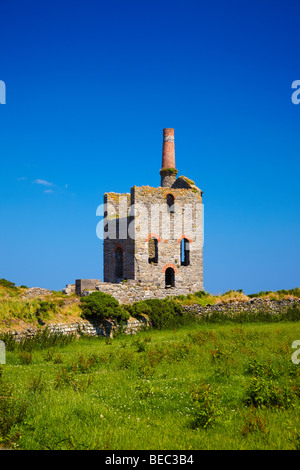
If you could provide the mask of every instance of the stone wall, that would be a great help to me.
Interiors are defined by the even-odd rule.
[[[75,282],[75,291],[77,295],[81,296],[84,291],[94,290],[99,283],[101,283],[101,280],[89,279],[77,279]]]
[[[191,287],[185,287],[162,289],[159,285],[155,285],[151,283],[137,283],[134,281],[128,280],[127,282],[123,282],[118,284],[112,283],[101,282],[96,285],[95,289],[87,290],[83,290],[80,295],[84,296],[96,291],[100,291],[111,295],[118,300],[120,304],[130,304],[138,301],[150,299],[162,299],[169,297],[180,295],[186,295],[196,291],[198,286],[191,283]]]
[[[273,300],[261,298],[254,298],[249,301],[232,302],[224,303],[219,303],[212,305],[202,306],[197,304],[186,306],[184,307],[187,312],[192,311],[196,312],[200,315],[204,315],[216,312],[220,314],[220,316],[225,313],[235,314],[244,312],[257,313],[261,311],[272,313],[286,313],[288,309],[294,306],[300,307],[300,299],[293,298],[287,299],[277,300]]]
[[[128,213],[131,203],[131,197],[129,193],[120,193],[110,192],[104,194],[104,205],[105,209],[103,225],[104,231],[103,250],[104,282],[118,282],[121,280],[116,273],[116,249],[121,248],[123,255],[123,274],[122,278],[129,279],[134,279],[134,239],[128,236],[130,224],[133,223],[132,217],[128,217]]]
[[[39,332],[45,329],[51,334],[75,335],[78,336],[82,334],[90,336],[97,336],[112,337],[115,332],[120,330],[121,326],[112,321],[107,320],[102,322],[95,320],[81,320],[77,322],[63,323],[56,323],[47,325],[39,328],[32,326],[16,331],[11,331],[16,341],[20,341],[21,339],[33,337]],[[126,334],[135,334],[139,331],[147,326],[147,318],[141,316],[138,318],[131,318],[127,321],[125,321],[121,331]]]
[[[147,220],[140,217],[135,217],[135,242],[134,246],[135,268],[135,280],[147,283],[152,283],[155,287],[165,288],[165,273],[168,266],[175,271],[175,288],[182,288],[187,289],[191,287],[192,291],[203,290],[203,237],[202,214],[202,196],[201,191],[183,188],[160,187],[156,188],[148,186],[138,187],[134,186],[131,191],[131,200],[133,204],[145,207],[147,211]],[[181,265],[181,238],[187,238],[190,242],[190,264],[186,266]],[[149,240],[155,237],[158,242],[158,262],[149,264]],[[171,213],[168,208],[167,199],[170,193],[174,198],[174,209]]]
[[[187,288],[191,286],[194,291],[203,290],[203,236],[202,191],[190,180],[184,177],[179,177],[172,187],[132,186],[130,194],[105,193],[104,197],[105,211],[103,248],[104,252],[104,282],[117,283],[123,279],[149,283],[161,288],[165,289],[165,273],[167,268],[173,268],[175,275],[175,288]],[[190,261],[188,265],[181,264],[181,241],[184,237],[189,241]],[[152,237],[157,240],[157,262],[149,264],[149,241]],[[123,253],[123,274],[122,279],[117,279],[116,272],[117,258],[116,251],[120,249]],[[168,199],[171,195],[174,199],[173,211],[168,204]]]

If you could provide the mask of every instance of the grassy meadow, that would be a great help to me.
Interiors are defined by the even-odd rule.
[[[71,337],[47,334],[47,330],[40,329],[40,333],[33,338],[16,343],[7,332],[13,329],[45,325],[50,322],[73,321],[81,318],[80,300],[75,295],[67,296],[58,291],[41,298],[26,298],[26,286],[18,287],[6,280],[0,280],[0,338],[6,342],[6,363],[0,366],[0,447],[29,450],[95,450],[135,450],[300,449],[300,365],[292,362],[292,343],[300,338],[300,308],[292,309],[288,315],[243,315],[233,318],[223,315],[222,320],[212,315],[209,319],[174,315],[178,305],[203,304],[248,300],[256,296],[276,299],[300,297],[300,288],[288,291],[264,292],[247,296],[241,291],[232,291],[219,295],[202,292],[174,298],[174,304],[163,305],[162,322],[159,307],[154,316],[153,327],[134,335],[119,334],[112,338]],[[136,308],[136,313],[145,307],[140,303]]]
[[[76,340],[59,338],[32,344],[28,341],[7,351],[6,364],[1,366],[0,391],[0,434],[3,445],[19,449],[79,449],[142,450],[245,449],[300,449],[300,366],[291,362],[292,342],[300,338],[300,322],[221,324],[197,323],[174,330],[148,330],[132,336],[119,335],[113,339],[82,337]]]

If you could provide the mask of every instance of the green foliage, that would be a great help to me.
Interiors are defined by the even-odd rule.
[[[203,290],[199,291],[198,291],[192,294],[196,297],[201,298],[203,298],[209,296],[209,293]]]
[[[74,372],[87,373],[91,372],[92,369],[99,363],[100,359],[98,355],[96,354],[92,354],[88,356],[83,355],[85,354],[80,354],[77,360],[73,363],[72,364],[72,369]]]
[[[32,353],[28,351],[19,351],[18,355],[20,363],[24,365],[29,364],[32,362]]]
[[[300,441],[300,366],[291,361],[292,341],[300,336],[300,322],[283,322],[279,325],[273,323],[243,325],[195,323],[183,328],[153,330],[135,335],[121,335],[110,339],[83,336],[58,351],[59,344],[50,346],[48,350],[27,348],[23,351],[32,351],[33,361],[25,365],[20,365],[19,348],[8,352],[4,368],[8,389],[1,388],[0,395],[6,396],[11,388],[10,411],[7,416],[13,424],[6,433],[5,444],[15,436],[21,436],[15,441],[20,449],[100,449],[176,449],[180,450],[193,449],[221,450],[230,449],[298,449]],[[25,401],[28,405],[25,416],[18,418],[18,408]]]
[[[39,393],[43,391],[46,387],[45,383],[42,377],[42,373],[41,371],[37,377],[36,376],[32,377],[32,378],[29,384],[28,389],[31,392],[35,393]]]
[[[136,391],[140,399],[144,400],[152,396],[153,396],[154,392],[153,386],[149,380],[145,380],[137,385],[136,387]]]
[[[191,425],[195,428],[201,427],[205,429],[213,425],[216,419],[221,413],[217,405],[217,394],[212,388],[210,384],[206,384],[204,380],[203,380],[200,385],[193,387],[190,392],[191,396],[194,406],[194,414],[193,419]]]
[[[246,436],[251,433],[255,433],[259,432],[265,434],[266,434],[267,426],[267,421],[266,416],[262,417],[258,414],[257,410],[255,407],[251,407],[244,418],[244,423],[242,431],[242,436]]]
[[[276,370],[273,364],[265,361],[260,361],[254,358],[249,361],[246,367],[245,372],[250,375],[258,378],[259,377],[267,377],[273,379],[277,378],[280,375],[278,370]]]
[[[300,288],[298,287],[295,288],[287,290],[283,289],[276,291],[275,292],[277,294],[279,294],[279,296],[283,296],[287,295],[294,296],[298,298],[300,298]],[[272,291],[260,291],[260,292],[253,294],[249,294],[248,297],[253,298],[258,297],[262,297],[266,296],[270,294],[274,294],[275,293]]]
[[[55,389],[60,389],[66,387],[71,387],[74,391],[79,393],[86,392],[88,388],[92,383],[92,377],[88,376],[86,379],[80,378],[76,375],[76,371],[73,370],[69,371],[65,367],[61,367],[57,372],[56,376],[54,380],[54,385]]]
[[[28,351],[39,350],[48,348],[56,346],[65,346],[69,344],[75,340],[76,336],[74,335],[65,335],[62,333],[50,333],[46,327],[45,329],[38,331],[34,336],[30,337],[25,337],[18,342],[16,342],[12,333],[6,333],[0,334],[0,339],[5,343],[6,351]]]
[[[137,317],[145,315],[150,316],[152,310],[150,306],[150,305],[147,304],[147,301],[141,301],[128,305],[124,305],[123,307],[129,312],[132,317],[137,318]]]
[[[81,302],[80,306],[82,311],[82,317],[84,318],[95,317],[100,320],[109,319],[120,321],[129,319],[129,315],[127,311],[122,308],[117,300],[112,296],[108,294],[98,291],[100,292],[94,292],[87,296],[80,298]]]
[[[17,288],[14,283],[5,279],[0,279],[0,285],[6,288],[13,289],[17,289]]]
[[[9,385],[4,379],[3,374],[3,370],[0,364],[0,442],[8,443],[12,445],[17,441],[20,435],[16,427],[24,421],[26,414],[27,406],[26,402],[18,399],[14,395],[14,387]]]
[[[43,323],[44,320],[50,318],[50,312],[55,313],[57,310],[56,304],[54,302],[44,301],[39,301],[35,314],[39,322]]]
[[[249,386],[246,392],[245,404],[249,406],[251,405],[255,407],[266,407],[287,408],[293,404],[296,395],[293,389],[287,386],[281,385],[277,382],[270,379],[259,377],[253,377]]]
[[[156,329],[171,329],[190,324],[196,321],[196,316],[192,314],[187,314],[184,310],[180,303],[175,300],[169,299],[150,299],[134,303],[128,310],[133,317],[137,317],[138,315],[145,314],[149,317],[150,325]]]

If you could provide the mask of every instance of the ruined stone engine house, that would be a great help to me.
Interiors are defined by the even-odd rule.
[[[175,152],[174,129],[166,128],[163,132],[162,163],[160,171],[161,183],[159,187],[141,186],[133,186],[130,192],[125,194],[110,192],[104,193],[104,221],[103,248],[104,282],[93,280],[76,280],[76,291],[93,288],[110,293],[124,303],[149,298],[163,298],[168,295],[176,295],[203,290],[203,217],[202,192],[193,181],[183,176],[177,177],[178,172],[175,165]]]
[[[116,283],[130,279],[143,283],[151,283],[162,288],[192,286],[199,290],[203,288],[203,248],[202,226],[198,227],[198,233],[195,232],[196,226],[196,212],[202,202],[202,191],[195,186],[194,182],[184,177],[176,178],[174,129],[163,129],[163,140],[162,165],[160,172],[161,178],[161,186],[156,188],[147,186],[137,187],[132,187],[130,194],[105,193],[104,200],[107,210],[107,232],[114,234],[115,238],[108,237],[104,239],[104,282]],[[145,207],[148,220],[135,220],[135,214],[124,214],[126,219],[118,217],[118,211],[121,201],[125,202],[126,207],[140,206]],[[143,222],[148,222],[149,233],[144,233],[146,237],[139,234]],[[169,223],[168,228],[167,238],[163,238],[163,222]],[[184,225],[189,227],[192,233],[185,231]],[[176,222],[182,224],[176,230]],[[122,239],[122,230],[127,237]],[[132,237],[128,235],[130,225]],[[189,211],[188,217],[184,211]],[[180,212],[180,221],[177,216]]]

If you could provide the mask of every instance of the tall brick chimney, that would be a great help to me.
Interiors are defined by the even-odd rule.
[[[175,152],[174,133],[174,129],[170,128],[164,128],[163,131],[163,139],[162,162],[162,167],[160,171],[161,179],[161,187],[171,187],[175,181],[178,170],[176,170],[175,163]]]

